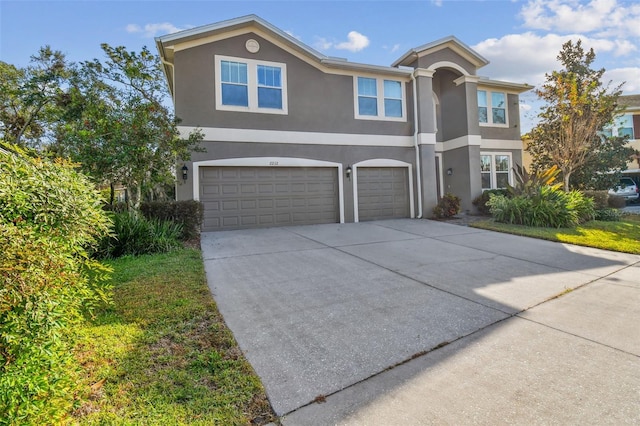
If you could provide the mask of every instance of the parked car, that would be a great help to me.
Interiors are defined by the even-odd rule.
[[[616,195],[622,197],[627,201],[636,202],[640,201],[640,190],[639,186],[632,178],[628,177],[621,177],[618,185],[613,189],[609,190],[609,195]]]

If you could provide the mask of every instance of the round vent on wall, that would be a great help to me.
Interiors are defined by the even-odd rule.
[[[259,51],[260,47],[259,43],[255,40],[254,39],[250,39],[246,41],[245,46],[248,52],[252,53],[256,53]]]

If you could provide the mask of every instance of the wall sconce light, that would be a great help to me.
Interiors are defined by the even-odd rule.
[[[188,168],[185,163],[181,169],[182,173],[182,177],[185,182],[188,178]]]
[[[453,175],[453,170],[452,168],[449,168],[446,170],[446,174],[449,176]]]
[[[346,175],[346,177],[350,180],[352,172],[352,168],[351,165],[348,165],[345,171]]]

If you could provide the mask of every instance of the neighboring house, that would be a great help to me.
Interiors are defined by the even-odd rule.
[[[429,217],[440,196],[449,192],[461,197],[463,210],[473,210],[472,201],[484,189],[500,187],[512,181],[511,166],[523,160],[520,136],[519,94],[531,86],[480,78],[476,72],[489,62],[453,36],[412,49],[389,67],[356,63],[323,55],[257,16],[251,15],[155,38],[184,134],[196,128],[203,130],[205,152],[194,152],[191,161],[177,164],[180,175],[176,198],[202,200],[205,210],[204,231],[296,224],[348,222],[401,217]]]
[[[629,135],[629,145],[636,150],[640,152],[640,95],[626,95],[619,98],[619,104],[625,107],[624,114],[614,121],[614,125],[610,128],[605,130],[608,134],[617,135]],[[634,177],[637,182],[640,182],[640,158],[636,155],[627,162],[627,170],[623,171],[623,175]]]
[[[616,118],[611,126],[607,126],[601,133],[607,136],[623,136],[625,135],[629,137],[629,145],[636,150],[640,152],[640,95],[625,95],[619,97],[618,104],[624,107],[624,112],[620,117]],[[621,173],[625,176],[629,176],[633,177],[640,182],[640,159],[637,155],[627,161],[627,169]],[[531,155],[527,152],[523,151],[523,164],[529,171],[532,163]],[[528,135],[523,135],[522,139],[524,149],[526,150],[529,140]]]

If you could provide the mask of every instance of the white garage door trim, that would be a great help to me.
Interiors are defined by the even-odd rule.
[[[343,166],[339,163],[302,158],[282,157],[245,157],[243,158],[235,158],[215,160],[208,160],[193,162],[193,188],[194,200],[199,201],[200,195],[199,168],[212,166],[221,167],[227,166],[232,167],[330,167],[336,167],[338,172],[339,208],[340,223],[344,223],[343,170]]]
[[[415,218],[414,209],[413,177],[413,168],[411,164],[397,160],[389,159],[370,159],[352,165],[352,178],[354,202],[354,222],[359,222],[358,199],[357,172],[358,167],[406,167],[408,170],[409,198],[410,205],[409,208],[411,218]]]

